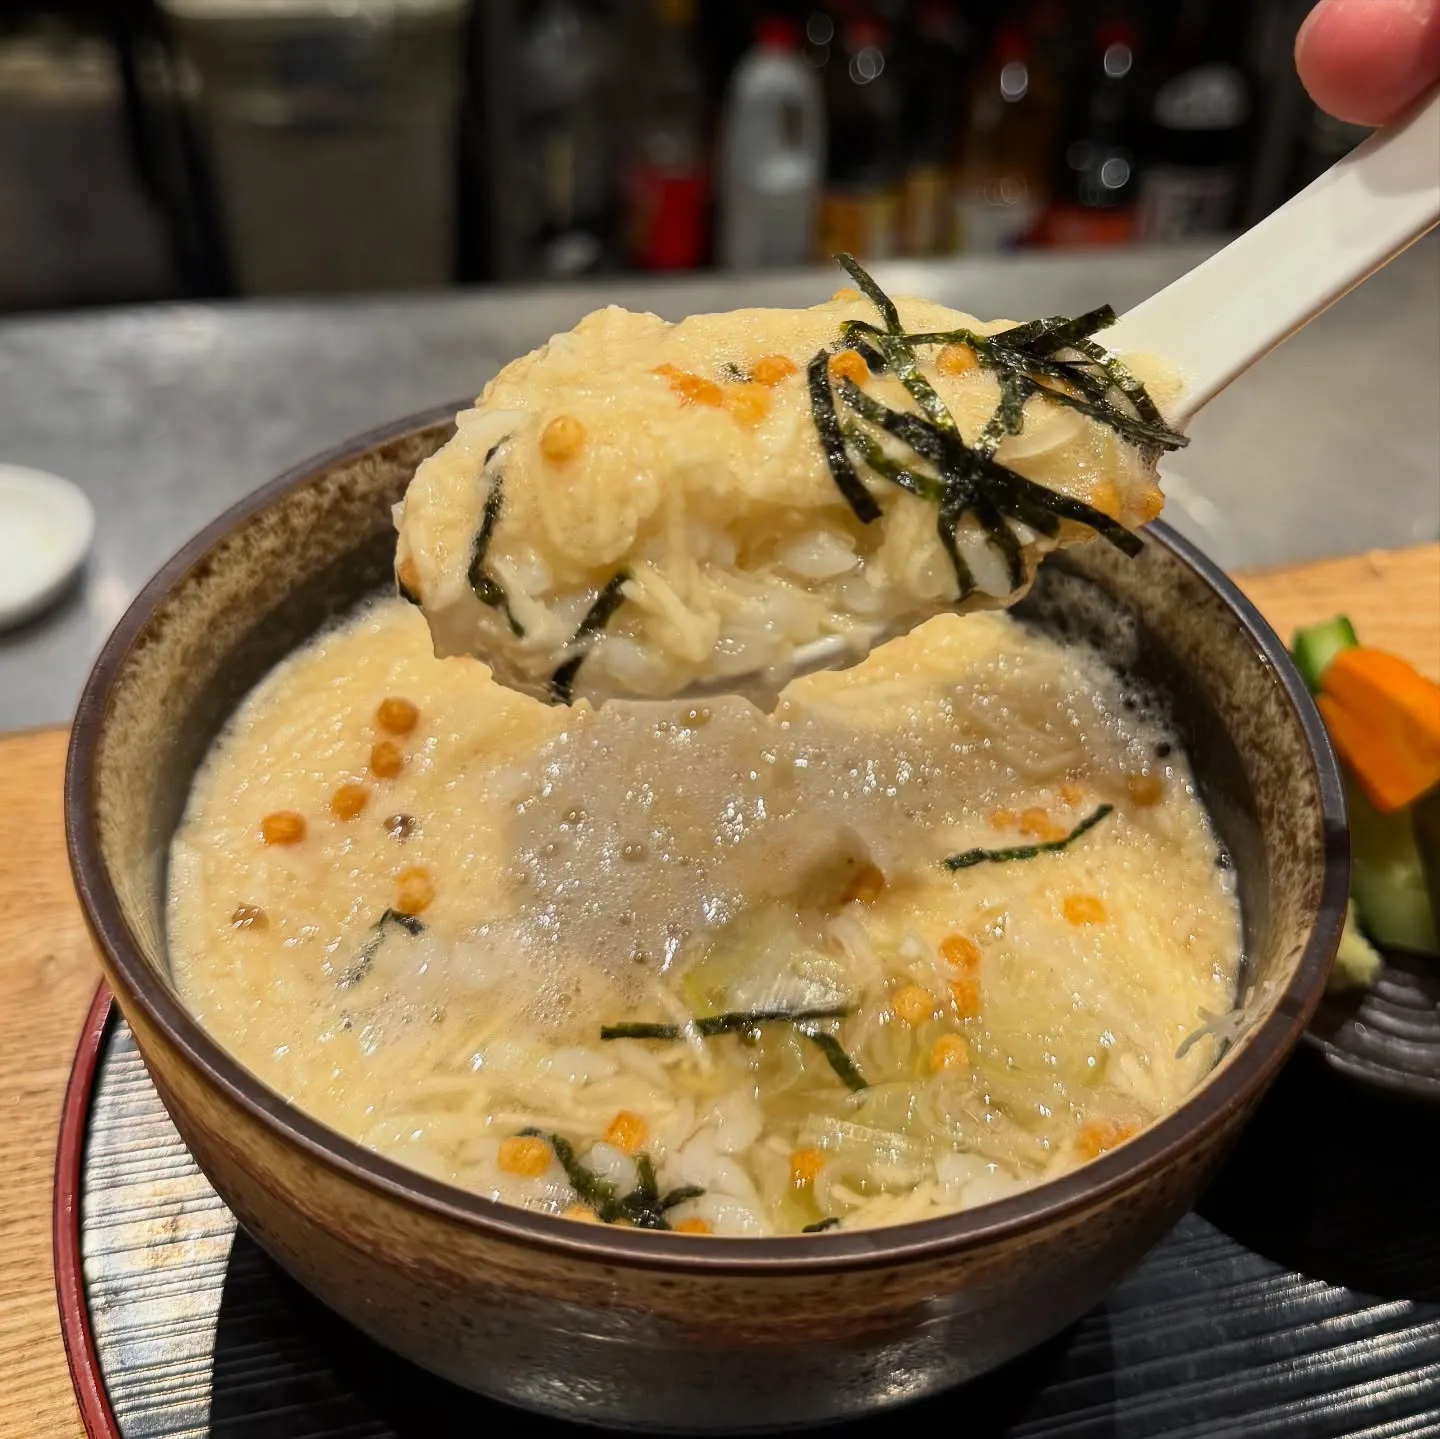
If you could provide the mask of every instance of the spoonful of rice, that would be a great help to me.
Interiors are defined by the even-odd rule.
[[[1011,605],[1026,592],[1046,552],[1097,538],[1133,555],[1143,544],[1134,530],[1161,513],[1157,459],[1187,443],[1183,430],[1197,410],[1249,366],[1440,219],[1440,103],[1433,94],[1408,120],[1377,134],[1254,229],[1122,319],[1107,306],[1079,316],[988,323],[922,299],[889,297],[851,256],[836,257],[854,284],[808,310],[748,309],[669,322],[609,306],[504,368],[458,421],[454,438],[421,465],[396,513],[398,586],[426,615],[438,655],[479,655],[503,684],[553,703],[744,693],[767,707],[797,674],[857,662],[875,646],[941,612]]]

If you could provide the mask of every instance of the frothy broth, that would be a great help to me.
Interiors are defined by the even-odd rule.
[[[1240,949],[1239,905],[1180,748],[1154,720],[1126,706],[1119,679],[1095,657],[995,614],[937,618],[853,669],[796,682],[771,716],[742,701],[555,709],[498,686],[477,660],[434,658],[424,618],[399,600],[375,603],[280,666],[245,700],[199,776],[171,856],[170,950],[179,989],[203,1025],[264,1082],[333,1129],[419,1170],[502,1200],[582,1218],[736,1235],[895,1223],[985,1202],[1093,1159],[1178,1105],[1215,1060],[1214,1038],[1183,1041],[1233,1004]],[[601,1038],[604,1029],[637,1024],[648,1037]]]

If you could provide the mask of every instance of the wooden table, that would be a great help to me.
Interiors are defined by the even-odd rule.
[[[0,738],[0,1016],[6,1028],[0,1057],[0,1434],[5,1439],[66,1439],[83,1434],[59,1333],[51,1255],[51,1192],[59,1114],[77,1035],[99,976],[71,886],[65,855],[60,796],[66,736],[62,730],[41,730]],[[1242,575],[1241,582],[1268,619],[1287,639],[1296,625],[1347,612],[1365,641],[1401,654],[1431,676],[1440,677],[1440,544]]]

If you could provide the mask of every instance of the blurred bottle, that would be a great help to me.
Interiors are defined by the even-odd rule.
[[[815,71],[823,71],[830,62],[833,52],[839,43],[833,17],[827,10],[816,4],[807,16],[804,29],[804,59]]]
[[[821,206],[818,247],[820,259],[845,250],[863,259],[881,259],[898,253],[900,197],[903,168],[901,89],[888,50],[892,32],[872,11],[862,10],[845,18],[840,33],[841,46],[824,67],[830,124],[826,187]]]
[[[906,164],[901,207],[901,248],[907,255],[928,255],[950,250],[955,161],[965,115],[965,83],[971,64],[972,34],[954,0],[919,0],[904,67]]]
[[[1084,45],[1085,33],[1076,33],[1081,20],[1065,0],[1035,0],[1025,17],[1024,27],[1030,40],[1034,67],[1044,70],[1056,88],[1057,99],[1068,92],[1077,62],[1083,63],[1087,57]]]
[[[957,247],[967,252],[999,252],[1028,242],[1048,200],[1057,91],[1049,68],[1037,61],[1028,34],[1016,25],[1004,25],[997,31],[990,52],[976,73],[972,89],[969,128],[963,148],[955,209]]]
[[[755,47],[742,59],[732,78],[726,98],[720,154],[720,263],[734,270],[800,265],[809,260],[824,169],[825,121],[820,82],[801,54],[801,29],[787,19],[767,18],[757,26]]]
[[[1135,81],[1135,30],[1129,23],[1114,21],[1103,23],[1096,32],[1092,63],[1079,75],[1061,132],[1067,140],[1057,162],[1054,194],[1039,230],[1039,240],[1048,246],[1063,247],[1128,244],[1135,238],[1137,217],[1135,132],[1139,105]]]
[[[1242,61],[1248,7],[1240,0],[1184,0],[1178,23],[1156,70],[1146,123],[1140,196],[1140,233],[1148,241],[1173,241],[1221,233],[1235,225],[1244,181],[1252,102],[1251,85]]]
[[[606,28],[582,0],[541,0],[523,33],[518,57],[521,82],[517,89],[526,117],[517,132],[522,150],[520,173],[527,200],[528,251],[537,256],[540,274],[559,278],[591,273],[602,266],[613,237],[615,214],[613,186],[616,146],[606,104],[614,62]]]
[[[635,76],[637,91],[633,147],[627,187],[631,252],[639,268],[655,271],[685,270],[701,265],[706,255],[708,173],[706,164],[704,80],[694,60],[691,43],[695,9],[694,0],[654,0],[650,40]]]

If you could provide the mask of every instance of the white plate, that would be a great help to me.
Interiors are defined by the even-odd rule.
[[[93,540],[96,519],[90,502],[75,485],[54,475],[24,466],[0,464],[0,630],[18,624],[38,613],[58,597],[86,559]]]

